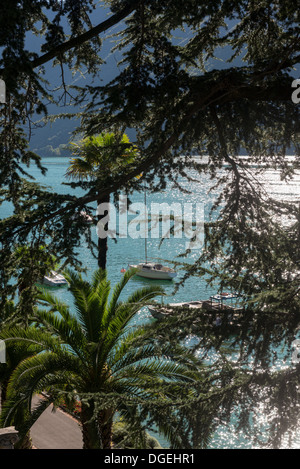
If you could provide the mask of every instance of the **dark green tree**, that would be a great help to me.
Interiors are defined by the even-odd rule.
[[[67,249],[62,240],[71,238],[66,221],[75,208],[120,189],[134,184],[134,176],[143,172],[153,190],[161,189],[166,183],[166,175],[176,185],[178,174],[187,176],[189,167],[196,167],[200,174],[208,173],[214,176],[225,161],[229,171],[224,180],[228,187],[223,190],[227,214],[232,216],[244,206],[240,202],[242,191],[249,217],[257,208],[253,204],[261,199],[259,192],[254,198],[251,174],[245,172],[239,154],[243,148],[255,163],[263,162],[281,168],[283,177],[289,177],[296,168],[288,168],[284,156],[291,146],[298,155],[298,106],[291,101],[293,70],[298,61],[298,7],[292,2],[281,4],[274,2],[216,2],[212,5],[197,1],[156,2],[143,0],[105,2],[112,15],[94,27],[91,23],[96,6],[93,1],[79,0],[59,4],[55,1],[12,3],[4,7],[1,17],[3,23],[1,44],[3,51],[1,63],[2,77],[7,83],[7,103],[3,108],[3,152],[2,179],[5,197],[19,207],[13,219],[3,224],[2,231],[8,253],[10,242],[43,224],[45,231],[52,232],[56,226],[57,236],[52,241],[52,251],[63,251],[70,258],[75,255],[69,242]],[[37,112],[46,111],[45,100],[59,98],[59,94],[49,97],[40,74],[46,71],[42,68],[52,60],[63,69],[79,70],[85,67],[94,81],[92,85],[81,87],[69,87],[62,72],[61,94],[74,93],[72,118],[79,109],[74,105],[88,103],[81,113],[83,130],[89,135],[126,127],[135,130],[141,158],[120,170],[112,179],[103,181],[101,193],[91,186],[85,198],[39,195],[39,205],[44,198],[42,206],[27,207],[33,189],[23,191],[25,182],[20,183],[20,174],[27,177],[19,163],[29,164],[32,158],[39,164],[39,159],[29,151],[24,126]],[[101,43],[112,26],[117,27],[115,53],[121,64],[112,82],[100,86],[99,79],[107,70],[101,58]],[[29,50],[24,40],[26,33],[35,33],[40,39],[40,53]],[[195,153],[211,155],[208,162],[196,164],[192,157]],[[27,210],[25,226],[20,227],[22,214]],[[222,56],[223,67],[217,60],[219,52]],[[176,34],[182,30],[182,40],[178,41]]]
[[[207,2],[196,0],[117,0],[105,2],[106,12],[111,13],[95,26],[94,19],[100,8],[93,0],[39,1],[14,1],[1,5],[0,18],[1,76],[7,84],[7,104],[2,106],[0,164],[1,198],[14,204],[14,212],[9,219],[1,220],[0,230],[2,246],[0,257],[2,298],[4,302],[15,293],[10,280],[17,266],[10,261],[14,246],[24,244],[33,236],[43,245],[49,240],[49,249],[60,258],[75,262],[76,247],[81,234],[89,236],[79,223],[72,226],[67,222],[77,209],[124,188],[128,191],[139,188],[134,177],[142,172],[151,190],[161,190],[169,180],[178,187],[178,175],[187,177],[191,168],[198,171],[198,180],[209,174],[220,194],[213,209],[213,215],[206,225],[206,246],[198,261],[186,271],[188,275],[206,275],[210,281],[218,281],[223,288],[231,287],[243,294],[249,307],[238,334],[244,359],[246,352],[255,352],[257,362],[269,374],[276,346],[284,344],[289,352],[299,325],[299,201],[274,201],[263,190],[259,177],[249,165],[277,168],[283,180],[288,181],[299,168],[299,104],[292,102],[292,84],[299,62],[299,8],[295,1],[223,1]],[[80,118],[80,130],[87,136],[126,128],[135,132],[140,158],[115,173],[113,179],[104,179],[101,191],[92,185],[83,198],[53,194],[29,181],[24,166],[34,162],[42,168],[40,158],[29,149],[28,138],[35,113],[47,112],[46,100],[54,103],[71,95],[75,97],[69,118]],[[113,31],[116,42],[113,51],[119,64],[109,84],[101,81],[105,75],[101,44]],[[62,77],[60,92],[52,96],[44,80],[49,79],[46,64],[56,63]],[[85,70],[93,80],[86,86],[68,86],[65,70]],[[25,39],[32,32],[38,35],[41,44],[38,51],[31,49]],[[209,327],[202,323],[202,337],[208,337]],[[210,339],[204,347],[216,346],[215,339]],[[295,156],[291,164],[286,157],[290,151]],[[230,334],[222,327],[222,338]],[[248,154],[248,161],[240,157],[242,153]]]

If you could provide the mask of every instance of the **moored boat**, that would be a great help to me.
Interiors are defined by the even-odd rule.
[[[64,276],[54,271],[50,271],[47,275],[44,276],[43,280],[43,284],[45,284],[51,286],[57,286],[64,285],[68,283]]]
[[[163,280],[171,280],[176,277],[177,274],[174,269],[168,267],[161,264],[151,263],[146,262],[144,263],[140,263],[136,265],[130,265],[128,267],[137,269],[136,275],[146,278],[152,279]]]
[[[177,310],[175,309],[189,308],[187,309],[193,308],[202,309],[203,305],[203,301],[189,301],[191,302],[174,303],[170,303],[166,305],[147,305],[148,309],[153,317],[156,319],[161,319],[168,316],[173,313],[174,313],[174,309]]]

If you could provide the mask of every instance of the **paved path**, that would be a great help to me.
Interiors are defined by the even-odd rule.
[[[38,449],[82,449],[82,435],[81,430],[76,420],[68,415],[60,409],[53,410],[53,406],[49,406],[46,410],[33,425],[30,432],[32,440],[33,446]]]

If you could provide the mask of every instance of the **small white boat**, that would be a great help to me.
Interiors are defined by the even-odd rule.
[[[43,283],[47,285],[54,286],[64,285],[68,283],[64,276],[54,271],[52,271],[47,275],[45,275],[43,279]]]
[[[168,267],[161,264],[151,263],[146,262],[144,263],[140,263],[136,265],[130,265],[128,267],[137,269],[136,275],[146,278],[152,279],[163,280],[171,280],[176,277],[177,273],[172,269]]]

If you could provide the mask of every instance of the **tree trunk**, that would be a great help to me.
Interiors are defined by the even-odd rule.
[[[30,432],[28,432],[15,444],[14,448],[17,449],[23,449],[21,450],[28,449],[32,449],[32,440],[30,434]]]
[[[109,409],[101,411],[98,416],[99,417],[95,416],[94,408],[94,404],[91,400],[88,405],[82,402],[82,406],[80,415],[82,427],[83,443],[83,449],[111,449],[112,445],[112,433],[113,417],[114,413],[112,409]]]
[[[108,410],[103,410],[99,415],[98,419],[103,449],[111,449],[112,443],[112,433],[113,417],[114,413],[112,409],[106,409]]]
[[[104,270],[106,269],[107,257],[107,248],[108,250],[107,241],[108,228],[109,216],[109,207],[108,205],[110,200],[110,196],[108,195],[101,199],[97,199],[98,209],[97,211],[98,215],[98,228],[97,232],[98,236],[98,267]],[[101,204],[106,204],[105,206]],[[101,233],[99,230],[100,227]]]
[[[101,449],[103,448],[100,434],[99,429],[99,425],[97,420],[94,414],[94,403],[90,400],[88,404],[82,403],[81,411],[80,416],[82,427],[83,445],[83,449]]]
[[[32,442],[30,433],[30,429],[26,431],[26,428],[24,428],[24,424],[27,420],[29,416],[29,413],[26,405],[24,403],[17,411],[14,417],[14,421],[13,423],[15,427],[15,428],[19,433],[19,439],[15,445],[15,449],[32,449]]]

